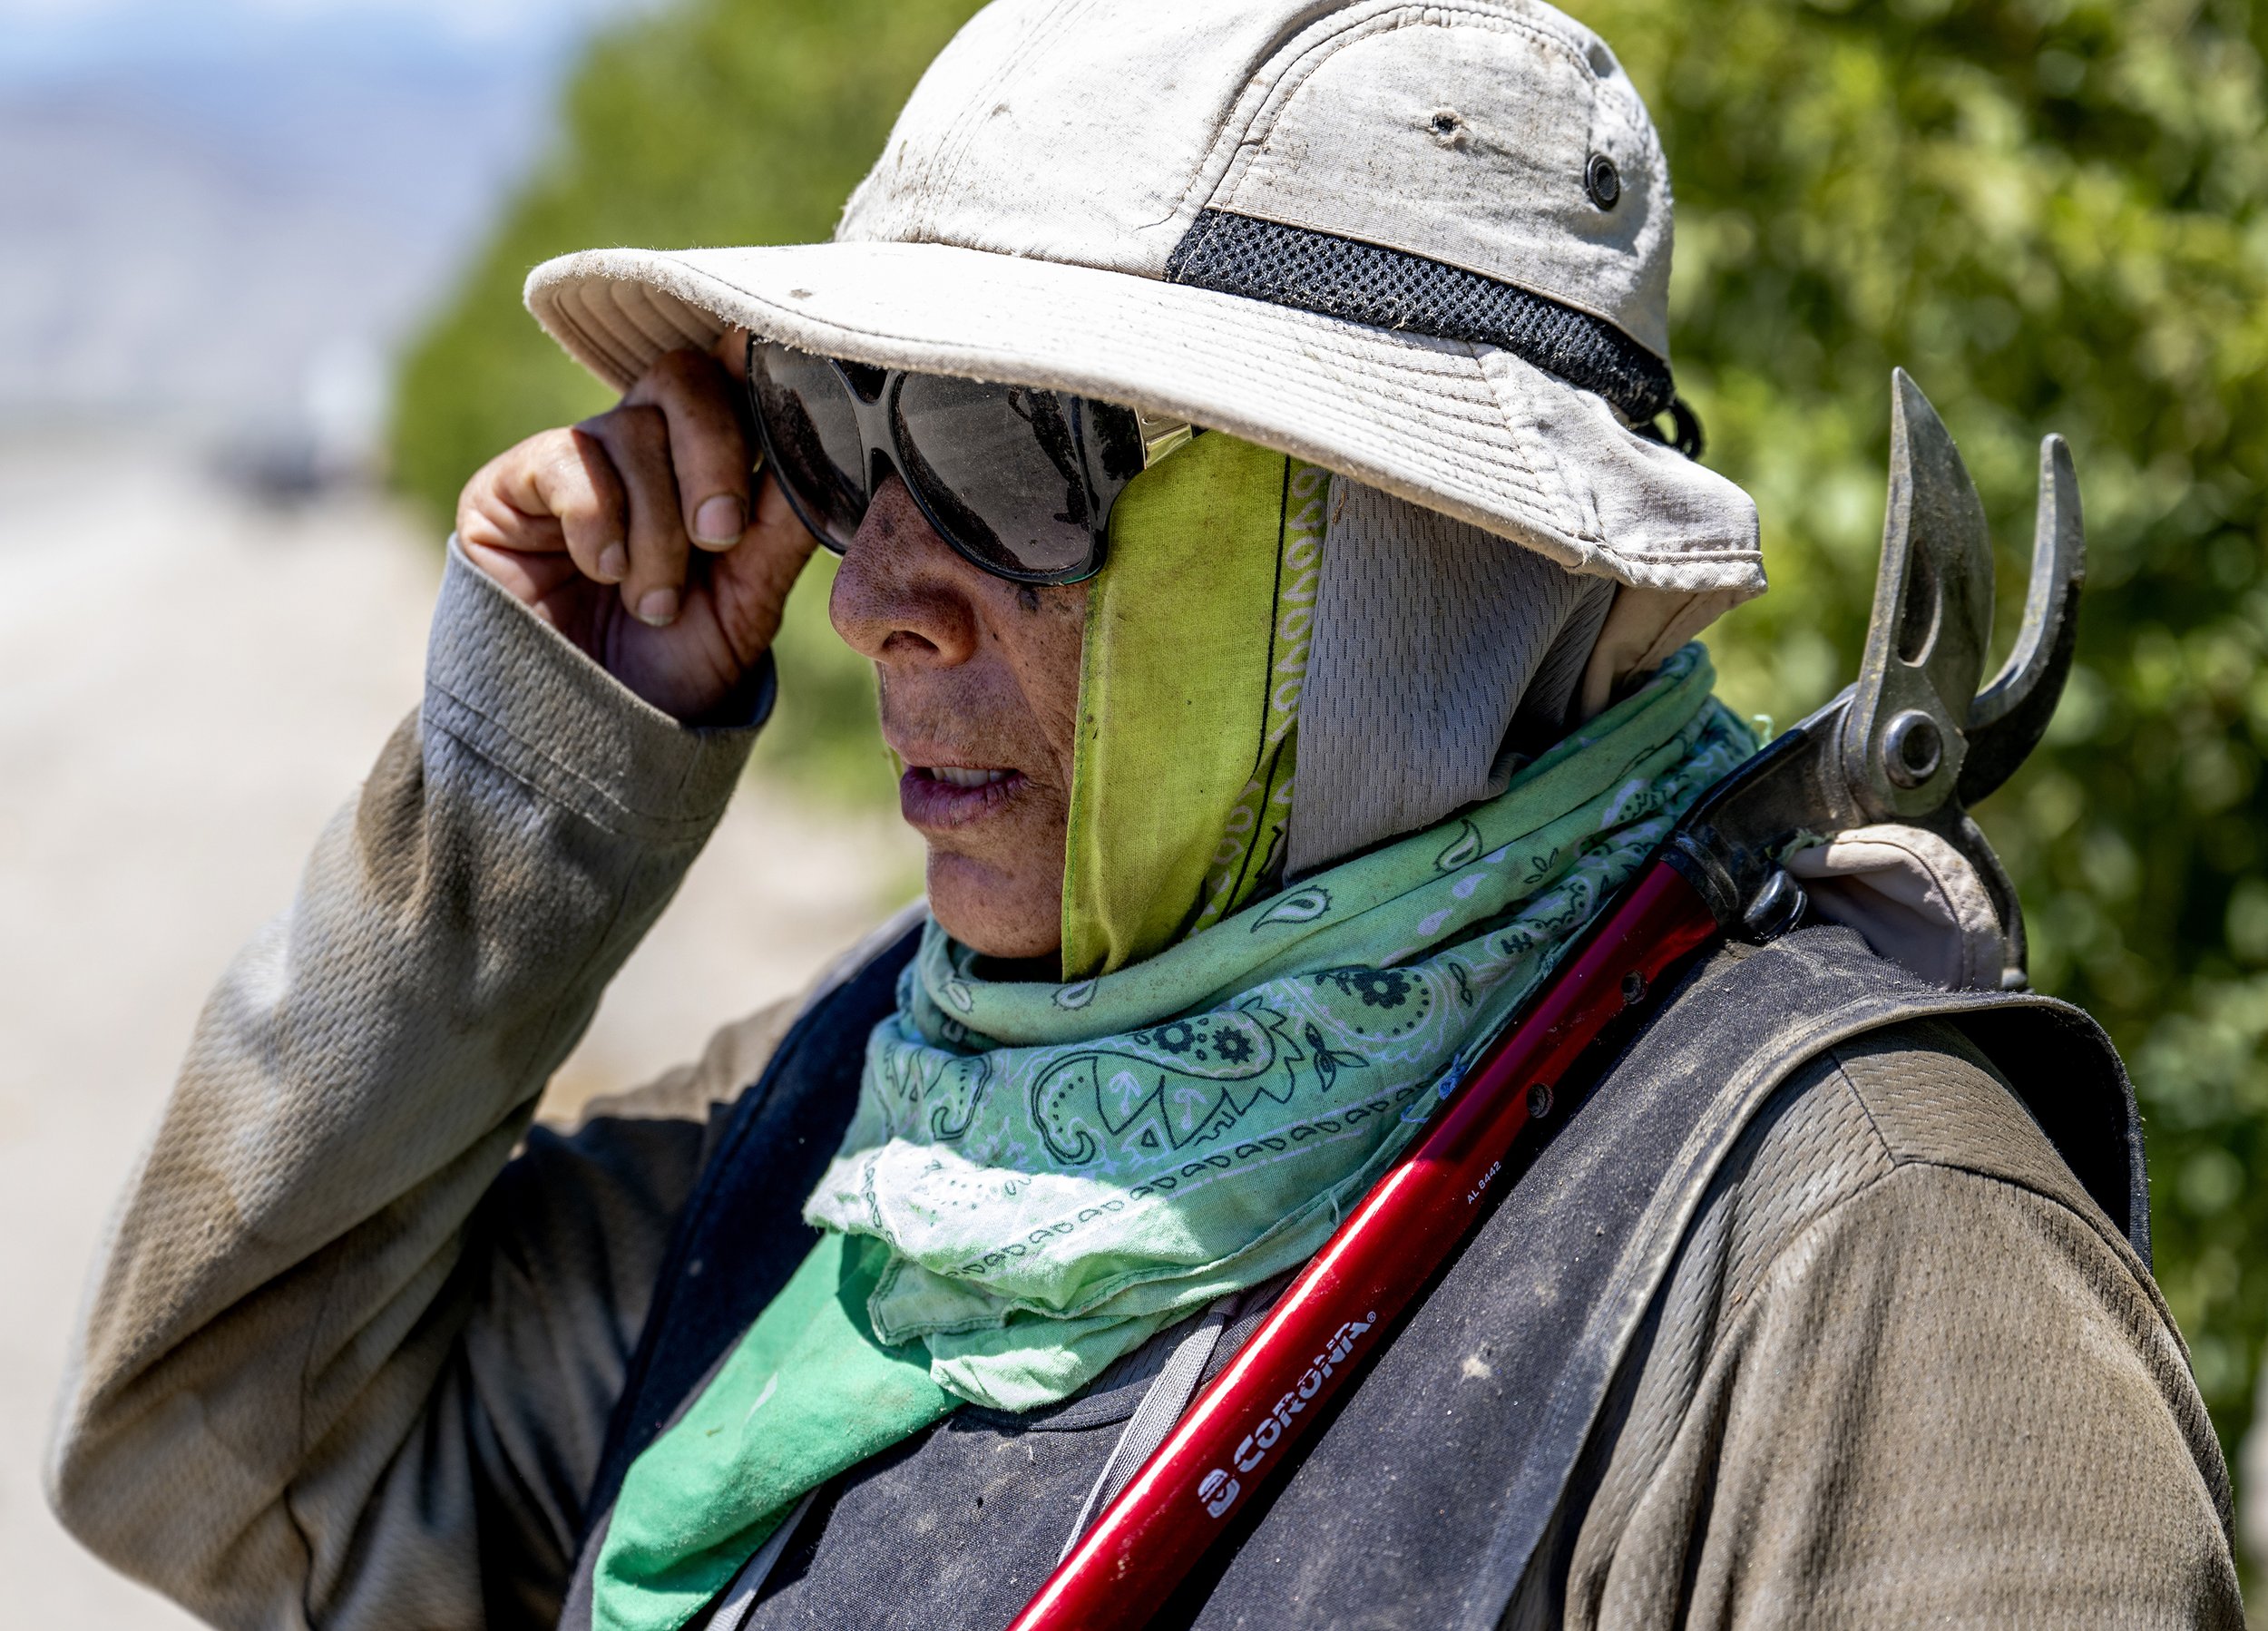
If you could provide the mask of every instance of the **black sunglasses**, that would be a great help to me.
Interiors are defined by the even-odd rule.
[[[1104,563],[1110,509],[1132,478],[1196,434],[1186,423],[1050,390],[880,368],[825,357],[751,337],[748,358],[748,397],[763,454],[800,521],[838,555],[847,548],[887,472],[895,471],[931,526],[963,557],[992,575],[1025,583],[1067,584],[1092,576]]]

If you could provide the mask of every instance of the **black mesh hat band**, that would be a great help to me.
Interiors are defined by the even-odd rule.
[[[1264,300],[1363,324],[1452,340],[1485,343],[1510,351],[1533,366],[1605,398],[1644,434],[1661,439],[1653,424],[1664,413],[1673,415],[1673,445],[1696,457],[1703,443],[1699,423],[1676,394],[1667,363],[1604,320],[1486,275],[1408,253],[1325,233],[1216,210],[1201,212],[1168,261],[1168,280]]]

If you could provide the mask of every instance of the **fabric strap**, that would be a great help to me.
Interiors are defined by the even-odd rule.
[[[1057,1561],[1066,1558],[1093,1523],[1105,1512],[1180,1421],[1227,1325],[1229,1310],[1237,1299],[1230,1295],[1218,1300],[1182,1334],[1131,1416],[1071,1526]]]
[[[816,1499],[817,1489],[807,1492],[787,1513],[769,1537],[730,1581],[703,1631],[742,1631],[763,1587],[791,1541],[797,1528]]]

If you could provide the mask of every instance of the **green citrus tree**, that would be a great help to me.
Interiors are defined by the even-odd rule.
[[[1575,0],[1574,9],[1615,44],[1660,122],[1679,197],[1674,331],[1678,375],[1714,433],[1710,459],[1757,496],[1774,593],[1732,616],[1716,638],[1733,698],[1785,718],[1826,698],[1853,671],[1879,548],[1891,366],[1913,372],[1960,440],[2003,543],[2003,628],[2019,603],[2040,435],[2068,436],[2080,474],[2091,552],[2077,672],[2045,750],[1980,816],[2018,877],[2033,931],[2035,981],[2097,1013],[2129,1059],[2148,1126],[2157,1269],[2226,1444],[2247,1426],[2268,1309],[2268,794],[2259,772],[2268,732],[2268,166],[2259,6],[2195,0]]]
[[[2260,5],[2213,0],[1569,0],[1616,45],[1659,122],[1679,194],[1674,336],[1679,380],[1711,429],[1710,461],[1757,496],[1774,593],[1731,617],[1714,638],[1735,703],[1786,719],[1826,698],[1853,670],[1879,544],[1891,366],[1911,370],[1959,438],[2006,548],[2003,611],[2018,602],[2039,435],[2055,429],[2072,441],[2087,507],[2092,567],[2078,670],[2047,747],[1983,813],[2029,904],[2038,982],[2096,1011],[2132,1062],[2151,1138],[2157,1267],[2226,1442],[2248,1425],[2268,1304],[2268,792],[2259,770],[2268,742],[2268,172]],[[568,93],[562,144],[404,364],[394,444],[399,481],[440,513],[479,462],[522,434],[591,411],[601,397],[524,317],[517,293],[527,268],[551,254],[597,244],[787,241],[823,237],[922,66],[972,7],[959,0],[691,0],[598,41]],[[821,581],[799,594],[781,650],[788,697],[767,751],[840,786],[882,788],[864,670],[825,635]]]

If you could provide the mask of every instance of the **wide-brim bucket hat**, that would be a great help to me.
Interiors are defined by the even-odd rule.
[[[1674,408],[1666,311],[1672,232],[1667,167],[1645,107],[1602,40],[1533,0],[996,0],[963,28],[924,76],[829,243],[792,246],[584,251],[538,266],[526,284],[531,311],[576,359],[619,388],[671,347],[709,346],[728,328],[864,364],[1069,391],[1224,430],[1475,524],[1582,571],[1720,609],[1765,588],[1754,505],[1737,487],[1662,441],[1654,422]]]

